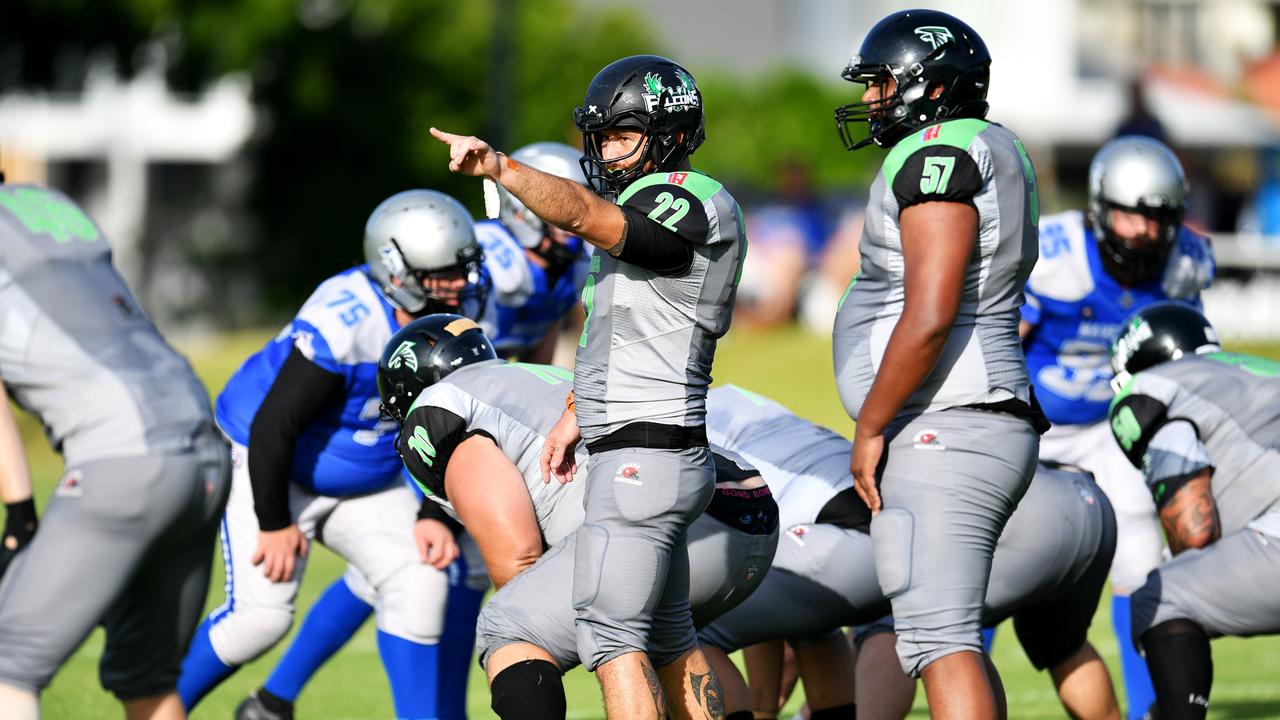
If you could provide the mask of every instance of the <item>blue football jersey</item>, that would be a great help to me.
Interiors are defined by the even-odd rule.
[[[401,463],[395,444],[398,427],[394,421],[381,419],[376,381],[378,359],[391,336],[398,328],[393,309],[367,274],[367,266],[359,266],[324,281],[304,304],[294,319],[261,350],[247,359],[229,381],[215,403],[217,420],[224,432],[238,443],[248,446],[250,424],[292,347],[296,347],[320,368],[343,377],[346,392],[342,401],[325,410],[297,439],[291,479],[310,492],[327,496],[344,496],[374,491],[399,481]]]
[[[1128,314],[1157,301],[1176,300],[1200,306],[1200,291],[1210,285],[1214,275],[1212,248],[1207,238],[1183,227],[1162,274],[1137,287],[1123,287],[1104,270],[1095,236],[1079,210],[1043,217],[1040,224],[1040,258],[1027,283],[1022,320],[1036,326],[1023,345],[1037,398],[1050,422],[1057,424],[1086,424],[1104,420],[1113,395],[1109,384],[1112,376],[1109,361],[1111,343]]]
[[[550,283],[545,270],[529,259],[522,246],[498,220],[479,221],[475,227],[477,239],[484,251],[484,264],[492,283],[487,309],[479,322],[498,353],[505,357],[520,356],[536,347],[550,329],[566,315],[577,302],[587,275],[589,258],[580,239],[572,238],[579,247],[579,259],[559,277]]]

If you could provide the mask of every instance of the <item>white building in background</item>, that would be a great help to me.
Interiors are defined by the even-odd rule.
[[[111,238],[116,263],[135,290],[149,290],[144,298],[155,315],[158,305],[169,305],[181,295],[189,297],[200,281],[199,272],[165,263],[154,269],[159,277],[143,277],[144,267],[140,251],[152,193],[148,177],[158,164],[222,166],[234,160],[255,128],[247,78],[225,77],[199,95],[188,97],[172,94],[158,70],[145,70],[129,81],[123,80],[101,67],[89,72],[83,93],[73,95],[16,93],[0,96],[0,162],[9,182],[56,182],[62,168],[74,165],[102,166],[103,170],[77,197]]]

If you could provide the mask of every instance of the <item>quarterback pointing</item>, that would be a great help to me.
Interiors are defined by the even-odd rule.
[[[1174,154],[1160,142],[1146,137],[1121,137],[1106,144],[1094,157],[1090,165],[1087,212],[1070,211],[1044,218],[1040,224],[1040,258],[1027,284],[1020,329],[1036,395],[1053,427],[1041,440],[1040,458],[1089,469],[1115,507],[1118,527],[1117,549],[1111,573],[1113,593],[1112,618],[1120,648],[1130,719],[1142,718],[1154,698],[1144,662],[1129,641],[1129,594],[1144,583],[1147,575],[1162,559],[1162,546],[1155,508],[1137,470],[1131,467],[1111,438],[1105,415],[1112,398],[1109,346],[1127,315],[1155,302],[1173,299],[1199,306],[1199,294],[1213,278],[1214,266],[1209,240],[1182,225],[1187,189],[1183,169]]]
[[[707,505],[714,489],[714,468],[705,433],[705,399],[716,342],[727,331],[746,244],[741,211],[722,184],[690,169],[689,157],[704,140],[702,97],[693,77],[680,65],[658,56],[634,56],[616,61],[598,72],[573,117],[584,138],[586,177],[605,199],[568,180],[542,173],[498,152],[479,139],[432,130],[434,137],[450,145],[451,169],[497,182],[545,221],[568,230],[601,249],[593,257],[582,297],[587,317],[577,352],[573,394],[560,423],[549,433],[542,463],[545,475],[571,476],[575,445],[583,439],[590,454],[583,525],[577,534],[573,587],[579,657],[601,682],[609,718],[720,717],[718,682],[697,645],[688,603],[689,575],[685,530]]]
[[[986,120],[990,57],[983,42],[970,26],[943,12],[912,10],[891,14],[872,28],[842,77],[867,86],[861,102],[836,109],[837,123],[848,150],[872,143],[891,149],[872,186],[861,243],[861,268],[838,309],[834,331],[836,383],[846,410],[857,422],[850,466],[859,492],[874,513],[871,532],[879,584],[892,603],[899,658],[904,670],[923,679],[933,717],[995,718],[996,696],[984,665],[979,625],[996,541],[1033,475],[1044,419],[1034,402],[1017,331],[1023,287],[1037,256],[1038,194],[1034,170],[1020,141],[1010,130]],[[870,136],[858,142],[849,130],[854,121],[867,122]]]

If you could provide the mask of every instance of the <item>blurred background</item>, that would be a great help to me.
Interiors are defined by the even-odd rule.
[[[480,216],[484,208],[481,182],[448,173],[445,148],[427,137],[428,126],[479,135],[504,150],[547,138],[579,144],[570,119],[593,73],[614,59],[636,53],[664,53],[689,67],[704,92],[708,139],[694,165],[726,183],[746,209],[751,244],[732,331],[718,351],[715,377],[769,394],[802,414],[847,433],[853,426],[835,397],[829,333],[837,299],[857,267],[862,205],[883,151],[843,152],[831,112],[862,91],[838,77],[866,31],[883,15],[916,4],[864,0],[0,0],[0,165],[11,182],[37,181],[63,189],[87,207],[113,240],[117,263],[163,331],[189,353],[212,394],[325,278],[360,261],[364,220],[381,199],[411,186],[447,190]],[[1084,207],[1087,166],[1097,148],[1120,132],[1160,137],[1180,154],[1191,181],[1190,223],[1213,236],[1219,279],[1205,295],[1207,314],[1234,349],[1280,356],[1280,0],[958,0],[931,4],[963,18],[983,36],[994,56],[990,117],[1021,135],[1037,167],[1044,213]],[[1218,642],[1213,718],[1280,717],[1280,638]],[[302,717],[387,717],[390,703],[368,627],[302,697]],[[96,633],[45,694],[47,717],[118,717],[95,675],[102,636]],[[1061,716],[1052,686],[1028,666],[1008,632],[995,649],[1016,718]],[[212,694],[195,717],[226,717],[278,657],[282,644]],[[62,470],[33,422],[23,424],[41,503]],[[570,675],[573,718],[599,718],[598,693],[589,675]],[[321,552],[301,590],[302,608],[342,569],[337,558]],[[1113,671],[1117,667],[1105,602],[1092,631]],[[487,717],[483,679],[473,671],[472,717]],[[222,600],[216,570],[209,607]]]
[[[594,72],[612,59],[641,51],[670,55],[690,68],[704,90],[709,141],[696,155],[697,167],[727,182],[748,211],[753,241],[737,319],[743,327],[780,324],[796,318],[819,333],[828,332],[836,298],[856,268],[860,207],[882,151],[842,152],[830,112],[860,90],[838,76],[864,32],[881,16],[911,3],[837,0],[524,0],[8,0],[0,5],[0,165],[12,181],[37,181],[60,187],[84,203],[113,239],[119,265],[164,330],[182,337],[282,320],[322,278],[359,261],[364,219],[381,198],[411,186],[443,189],[482,213],[481,183],[448,174],[444,150],[425,135],[429,125],[481,135],[503,149],[546,138],[578,142],[569,117]],[[1206,298],[1210,316],[1226,336],[1255,341],[1280,340],[1280,4],[1272,0],[1039,0],[1033,3],[960,0],[935,5],[966,19],[986,40],[994,57],[990,117],[1021,134],[1038,169],[1045,213],[1084,206],[1086,168],[1093,151],[1120,131],[1161,137],[1180,154],[1191,178],[1191,222],[1214,237],[1221,279]]]

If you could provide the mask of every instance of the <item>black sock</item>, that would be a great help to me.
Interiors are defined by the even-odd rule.
[[[491,684],[491,707],[500,718],[507,720],[518,718],[522,720],[565,720],[567,707],[560,670],[553,664],[544,660],[526,660],[511,665],[499,673]]]
[[[811,710],[809,717],[812,720],[855,720],[856,716],[856,704],[850,704],[816,710]]]
[[[752,711],[748,710],[742,710],[727,714],[724,718],[724,720],[754,720],[754,715]]]
[[[1140,636],[1157,699],[1161,720],[1202,720],[1206,717],[1213,672],[1209,638],[1200,626],[1188,620],[1177,619],[1161,623]]]
[[[255,695],[264,708],[273,713],[287,717],[292,717],[293,713],[293,703],[278,696],[263,688],[259,688]]]

